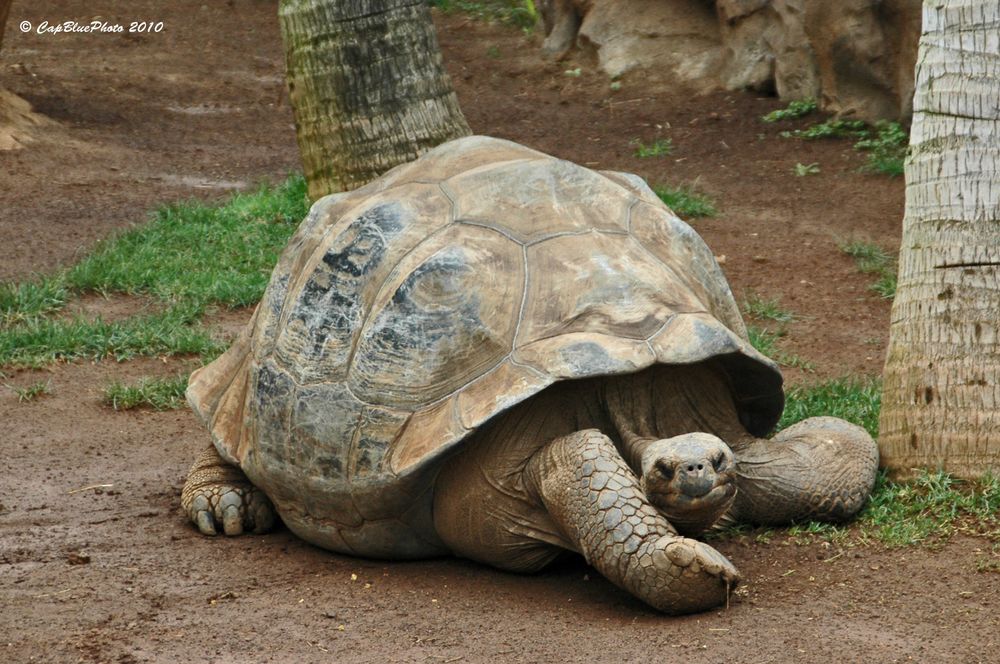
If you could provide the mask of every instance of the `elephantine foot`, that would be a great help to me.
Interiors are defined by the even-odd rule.
[[[813,417],[802,421],[782,431],[769,440],[757,439],[743,446],[736,453],[737,496],[729,516],[730,520],[765,525],[784,525],[803,520],[842,522],[855,516],[869,498],[875,483],[879,460],[877,444],[863,427],[833,417]]]
[[[247,532],[262,533],[271,529],[276,518],[273,506],[265,494],[251,484],[241,470],[229,464],[220,457],[214,446],[210,446],[196,461],[189,472],[181,497],[182,508],[204,535],[216,535],[220,529],[227,535],[237,535]]]
[[[659,610],[673,614],[681,614],[701,611],[724,603],[728,595],[739,583],[740,575],[730,561],[712,547],[697,540],[671,535],[665,535],[636,551],[636,564],[629,575],[631,590]]]

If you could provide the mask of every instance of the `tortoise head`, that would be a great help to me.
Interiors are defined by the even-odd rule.
[[[695,535],[713,525],[732,506],[736,493],[734,456],[728,445],[717,437],[706,433],[689,433],[651,442],[643,453],[641,485],[648,498],[683,535]]]

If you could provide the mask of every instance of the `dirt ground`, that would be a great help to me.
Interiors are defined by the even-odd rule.
[[[459,560],[389,563],[342,557],[311,547],[283,530],[261,537],[203,539],[179,514],[178,497],[188,465],[208,439],[189,411],[115,413],[100,404],[100,390],[110,380],[176,372],[184,362],[150,359],[119,364],[79,362],[40,372],[8,373],[3,383],[17,387],[48,379],[53,394],[22,404],[8,388],[0,391],[0,661],[8,662],[329,662],[641,662],[808,662],[997,661],[999,575],[977,572],[977,564],[990,555],[988,541],[959,538],[938,550],[798,544],[782,533],[765,543],[748,536],[718,544],[746,577],[728,608],[683,618],[664,618],[609,584],[579,561],[533,576],[515,576]],[[299,166],[273,0],[129,2],[62,0],[38,4],[15,0],[0,65],[0,82],[58,123],[23,150],[0,153],[0,279],[18,279],[65,264],[112,230],[143,222],[152,206],[181,198],[217,199],[262,180],[277,181]],[[754,293],[777,298],[797,315],[780,347],[816,364],[814,372],[787,371],[791,383],[847,375],[876,375],[881,369],[890,311],[836,244],[859,237],[895,249],[902,215],[902,181],[857,173],[863,159],[845,142],[805,143],[784,139],[757,118],[780,104],[745,92],[695,96],[681,89],[653,89],[638,76],[626,78],[618,91],[586,61],[547,63],[540,58],[537,37],[455,16],[436,16],[444,57],[473,130],[510,139],[592,167],[637,172],[654,183],[693,184],[714,197],[721,214],[692,222],[720,258],[738,300]],[[149,35],[41,35],[19,31],[20,21],[88,21],[97,15],[109,23],[164,21],[163,32]],[[675,151],[665,158],[636,159],[630,140],[650,141],[670,137]],[[796,178],[794,165],[817,162],[821,174]],[[247,314],[238,311],[219,319],[226,331]]]

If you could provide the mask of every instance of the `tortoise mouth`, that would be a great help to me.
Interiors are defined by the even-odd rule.
[[[709,527],[725,514],[734,502],[737,491],[736,485],[727,477],[720,477],[715,486],[708,492],[699,496],[694,496],[678,491],[672,487],[663,493],[653,493],[647,496],[651,503],[682,533],[697,533]]]
[[[736,486],[731,480],[721,478],[709,492],[699,496],[694,496],[680,491],[670,490],[664,493],[648,496],[653,504],[664,509],[691,511],[703,509],[725,502],[730,503],[735,498]]]

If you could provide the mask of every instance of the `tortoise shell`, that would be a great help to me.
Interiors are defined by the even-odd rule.
[[[187,400],[209,428],[220,453],[269,495],[288,527],[310,541],[337,551],[369,556],[414,557],[443,552],[430,521],[431,492],[439,461],[486,421],[558,381],[637,372],[656,363],[686,364],[719,357],[727,368],[741,419],[750,433],[763,434],[774,425],[782,409],[781,377],[774,363],[751,348],[737,306],[712,253],[694,231],[671,212],[638,176],[590,170],[504,140],[474,136],[446,143],[362,188],[317,200],[281,256],[264,297],[247,327],[223,356],[191,375]]]

